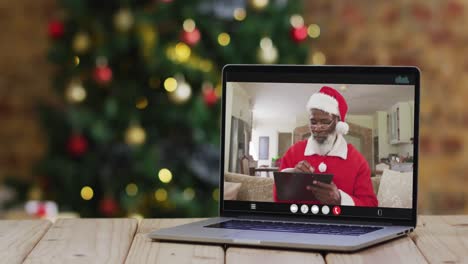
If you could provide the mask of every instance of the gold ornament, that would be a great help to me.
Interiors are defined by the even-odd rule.
[[[88,186],[84,186],[81,190],[81,192],[80,193],[83,200],[91,200],[93,198],[94,194],[94,192],[92,188]]]
[[[90,46],[91,42],[89,34],[85,32],[78,32],[74,37],[72,42],[73,48],[74,51],[79,54],[83,54],[87,52],[90,48]]]
[[[114,15],[114,25],[118,31],[122,32],[123,33],[128,32],[132,27],[134,23],[134,19],[133,15],[129,9],[125,8],[118,10],[118,12]]]
[[[136,108],[140,109],[141,110],[145,109],[148,105],[148,99],[146,97],[142,97],[138,99],[136,103]]]
[[[138,193],[138,186],[134,183],[129,183],[126,187],[126,192],[128,196],[136,196]]]
[[[72,81],[66,89],[65,92],[65,96],[67,100],[71,103],[79,103],[85,100],[87,94],[86,91],[82,85],[80,81]]]
[[[163,202],[167,200],[168,195],[167,191],[163,188],[160,188],[155,191],[154,196],[156,200],[156,201],[161,202]]]
[[[125,140],[127,144],[136,146],[144,143],[146,139],[146,133],[144,129],[141,126],[137,125],[131,125],[127,130],[125,134]]]
[[[311,53],[311,54],[309,58],[309,62],[307,63],[311,64],[320,65],[324,65],[326,62],[326,58],[325,54],[319,51],[318,51]]]
[[[154,26],[148,23],[143,23],[138,26],[137,29],[138,34],[140,41],[142,55],[147,59],[152,57],[152,52],[155,47],[155,46],[157,39],[157,32]]]
[[[219,45],[224,46],[225,46],[229,45],[230,41],[230,35],[224,32],[218,35],[218,41]]]
[[[308,26],[308,35],[312,38],[318,38],[320,35],[320,29],[319,25],[315,24],[312,24]]]
[[[174,92],[169,93],[169,97],[174,103],[178,104],[182,104],[186,102],[190,99],[192,92],[192,90],[190,86],[187,82],[183,81],[179,81],[176,88]]]

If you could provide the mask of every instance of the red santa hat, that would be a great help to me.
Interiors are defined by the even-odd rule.
[[[307,110],[313,109],[317,109],[336,115],[340,117],[340,121],[336,124],[336,132],[343,135],[347,134],[349,130],[349,125],[345,121],[346,113],[347,115],[348,106],[343,96],[336,90],[332,88],[327,86],[323,86],[319,91],[311,96],[308,101],[307,106]]]

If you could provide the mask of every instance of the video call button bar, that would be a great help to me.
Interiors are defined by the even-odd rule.
[[[327,73],[284,73],[279,72],[274,74],[262,72],[233,72],[227,74],[226,79],[227,82],[258,82],[291,83],[327,83],[350,84],[375,84],[398,85],[415,85],[415,77],[409,74],[381,74],[355,73],[351,74],[345,73],[339,73],[335,74]]]

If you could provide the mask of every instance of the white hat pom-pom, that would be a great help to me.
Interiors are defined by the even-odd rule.
[[[338,134],[345,135],[348,133],[349,129],[349,125],[345,122],[339,121],[336,126],[336,131]]]
[[[323,162],[322,161],[319,165],[319,167],[318,167],[320,172],[322,172],[322,173],[326,171],[327,169],[327,165]]]

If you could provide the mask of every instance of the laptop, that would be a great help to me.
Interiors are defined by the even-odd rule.
[[[222,114],[219,217],[151,232],[148,238],[161,241],[180,241],[228,245],[340,251],[354,251],[408,234],[416,228],[420,84],[420,71],[414,67],[268,65],[226,65],[222,72]],[[296,200],[289,200],[278,196],[277,189],[285,189],[272,177],[275,172],[333,173],[332,183],[325,185],[291,187],[309,190],[312,195]],[[241,160],[247,156],[250,169],[246,169]],[[399,171],[399,164],[412,164],[404,171]]]

